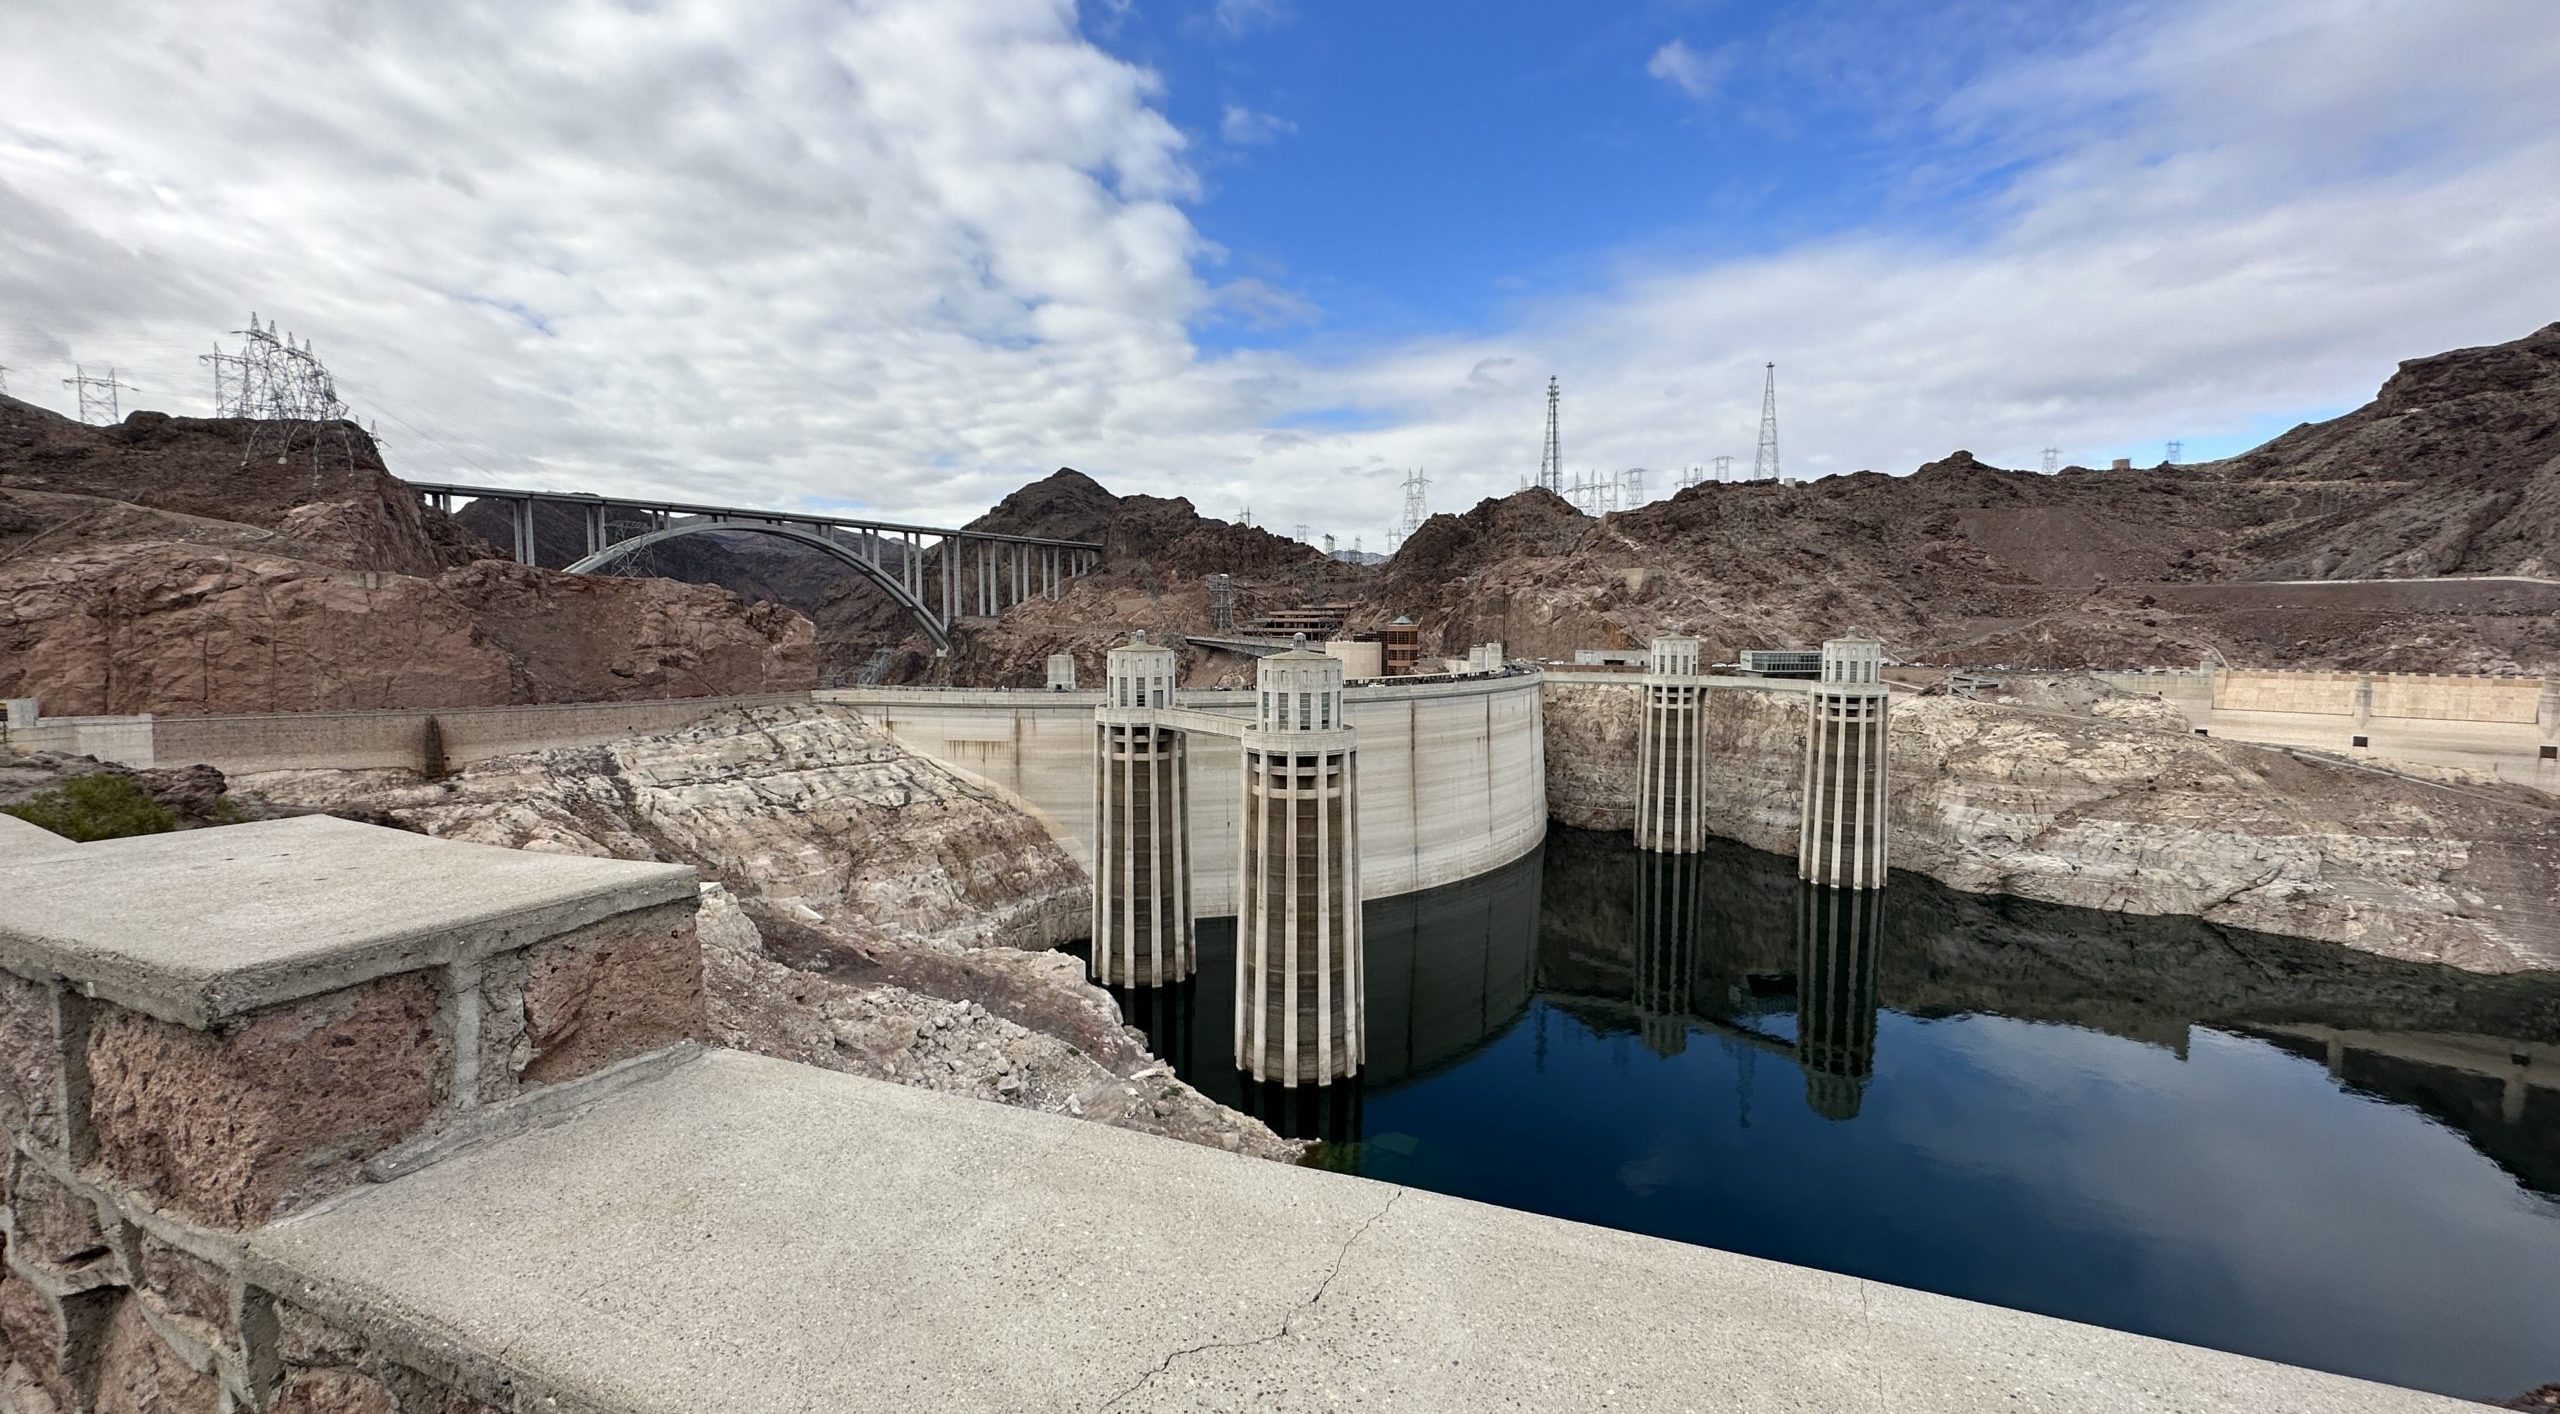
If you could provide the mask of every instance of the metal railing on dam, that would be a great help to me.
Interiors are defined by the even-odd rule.
[[[1543,841],[1547,822],[1540,675],[1532,670],[1494,675],[1367,683],[1346,689],[1344,715],[1357,737],[1361,771],[1359,879],[1363,898],[1394,896],[1471,878],[1519,858]],[[819,690],[816,700],[855,708],[909,748],[1004,793],[1037,816],[1090,868],[1094,852],[1094,733],[1101,692],[869,687]],[[1194,733],[1187,817],[1196,864],[1193,908],[1203,918],[1231,914],[1235,907],[1231,861],[1240,841],[1240,735],[1254,709],[1252,692],[1186,690],[1166,712],[1167,722]],[[1237,736],[1215,730],[1230,721]]]

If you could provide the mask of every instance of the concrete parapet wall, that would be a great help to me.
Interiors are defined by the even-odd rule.
[[[1468,678],[1362,684],[1346,689],[1345,714],[1356,734],[1360,777],[1361,887],[1365,899],[1408,893],[1474,877],[1528,853],[1544,838],[1547,818],[1539,677],[1531,672]],[[818,700],[855,708],[915,752],[955,768],[1011,798],[1037,815],[1089,870],[1093,856],[1092,735],[1101,694],[971,689],[821,689]],[[1189,748],[1194,905],[1199,917],[1230,916],[1236,908],[1233,865],[1240,836],[1241,745],[1237,738],[1195,730]],[[1202,712],[1243,725],[1255,707],[1250,692],[1183,692],[1169,725]]]
[[[8,1134],[8,1201],[0,1301],[0,1384],[41,1389],[56,1410],[394,1409],[351,1385],[318,1405],[296,1390],[299,1343],[274,1294],[244,1277],[241,1233],[421,1162],[447,1146],[580,1103],[615,1081],[688,1053],[707,1032],[689,868],[525,854],[314,816],[92,844],[0,862],[0,1119]],[[378,1370],[404,1408],[462,1409],[428,1376]]]
[[[731,1052],[713,1051],[553,1125],[503,1139],[250,1238],[250,1272],[339,1342],[511,1409],[678,1414],[940,1410],[1191,1411],[1341,1407],[1374,1411],[2025,1410],[2460,1414],[2474,1405],[2237,1356],[1205,1148]]]

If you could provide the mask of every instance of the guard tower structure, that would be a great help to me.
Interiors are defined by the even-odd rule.
[[[1874,639],[1827,639],[1822,648],[1820,677],[1812,686],[1800,826],[1799,873],[1803,881],[1828,887],[1864,890],[1882,888],[1887,873],[1888,731],[1889,689],[1881,678],[1882,649]]]
[[[1338,659],[1307,649],[1302,635],[1290,650],[1257,660],[1257,715],[1242,737],[1242,813],[1237,896],[1236,1063],[1250,1078],[1291,1087],[1328,1084],[1357,1074],[1364,1055],[1364,943],[1358,874],[1358,787],[1354,736],[1344,717],[1344,664]]]
[[[1111,649],[1106,656],[1106,700],[1096,713],[1094,912],[1091,966],[1094,981],[1107,986],[1148,987],[1173,985],[1192,976],[1198,964],[1191,887],[1190,844],[1185,827],[1188,797],[1186,733],[1159,724],[1159,713],[1172,707],[1179,660],[1171,647],[1147,644],[1142,630],[1131,643]]]

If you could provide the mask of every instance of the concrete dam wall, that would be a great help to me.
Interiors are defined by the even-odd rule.
[[[1377,899],[1437,887],[1485,873],[1532,851],[1544,838],[1548,816],[1540,676],[1526,673],[1440,682],[1362,685],[1347,690],[1344,711],[1356,735],[1359,776],[1362,897]],[[1101,693],[944,689],[852,688],[819,691],[817,700],[853,707],[908,747],[1009,795],[1043,820],[1089,869],[1093,857],[1095,716]],[[1193,905],[1199,917],[1233,913],[1242,764],[1238,740],[1195,732],[1189,769]],[[1183,692],[1179,706],[1243,719],[1252,712],[1251,693]]]

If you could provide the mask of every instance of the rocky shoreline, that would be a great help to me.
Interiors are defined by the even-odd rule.
[[[1897,696],[1892,711],[1891,863],[1967,891],[2139,914],[2172,914],[2491,973],[2560,965],[2560,802],[2524,788],[2446,784],[2288,750],[2194,737],[2171,707],[2075,678],[2085,689],[1994,701]],[[1709,757],[1732,766],[1708,773],[1702,805],[1709,832],[1773,853],[1793,855],[1805,735],[1802,703],[1788,694],[1711,693],[1702,734]],[[1630,828],[1640,687],[1579,683],[1558,675],[1546,686],[1548,799],[1552,817],[1571,826]]]

